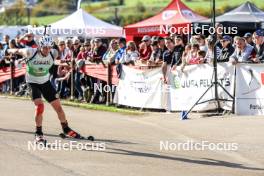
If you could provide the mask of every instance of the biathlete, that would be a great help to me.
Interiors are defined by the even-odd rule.
[[[18,54],[24,57],[26,64],[26,81],[28,84],[30,89],[32,101],[34,102],[35,108],[35,117],[36,127],[35,138],[36,142],[47,142],[43,135],[42,126],[44,108],[44,104],[42,100],[41,95],[49,102],[56,112],[60,121],[62,128],[64,134],[68,137],[77,138],[81,138],[80,134],[71,129],[68,124],[64,111],[62,108],[59,97],[55,89],[52,85],[50,81],[50,70],[54,64],[54,59],[58,58],[58,53],[56,49],[52,49],[53,44],[53,40],[51,36],[45,35],[40,39],[38,48],[9,49],[7,53],[14,54]]]

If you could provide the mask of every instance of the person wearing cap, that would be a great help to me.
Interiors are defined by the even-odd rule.
[[[65,45],[66,43],[66,48],[70,49],[72,52],[73,48],[73,41],[72,40],[68,38],[67,40],[66,38]]]
[[[167,48],[165,45],[165,39],[162,37],[158,37],[157,39],[158,43],[158,47],[159,47],[161,53],[160,54],[160,60],[163,60],[163,56],[164,52],[168,49]]]
[[[246,42],[245,38],[241,37],[239,38],[237,38],[235,51],[234,52],[230,57],[229,62],[230,62],[234,65],[238,63],[239,62],[244,62],[249,63],[247,62],[252,62],[252,58],[255,54],[255,52],[254,47],[246,43]]]
[[[70,53],[70,49],[66,47],[65,41],[63,40],[59,40],[58,44],[59,50],[58,49],[59,53],[59,57],[61,62],[65,62],[70,59],[69,57]]]
[[[230,36],[226,35],[221,39],[221,43],[223,48],[222,48],[220,53],[218,57],[217,58],[217,62],[227,62],[229,61],[229,57],[234,53],[235,49],[232,45],[232,38]]]
[[[19,43],[27,48],[36,48],[38,47],[37,44],[34,39],[34,34],[32,33],[26,33],[25,35],[21,36],[22,37],[18,40],[18,44]]]
[[[217,44],[216,46],[213,41],[213,37],[211,35],[207,37],[206,40],[207,50],[206,54],[205,59],[204,59],[206,63],[212,63],[214,59],[214,47],[216,51],[216,58],[218,58],[221,52],[222,44],[220,49]]]
[[[155,41],[151,43],[151,47],[152,51],[149,62],[147,63],[150,64],[156,64],[161,63],[159,62],[163,60],[160,60],[161,51],[158,45],[158,41]]]
[[[97,38],[95,39],[94,40],[94,49],[92,58],[94,62],[98,63],[102,62],[102,59],[107,50],[106,46],[105,48],[104,46],[101,39]]]
[[[147,35],[146,35],[142,38],[142,42],[139,46],[140,60],[142,63],[146,63],[150,58],[151,52],[151,37]]]
[[[264,30],[260,29],[255,32],[254,32],[253,36],[254,46],[256,52],[256,56],[253,59],[254,62],[259,62],[263,63],[264,61]]]
[[[177,65],[180,65],[182,61],[181,60],[181,56],[180,56],[178,51],[175,52],[175,47],[174,40],[172,38],[168,37],[165,40],[166,47],[169,49],[165,51],[163,55],[163,62],[162,67],[163,79],[165,84],[168,84],[168,69],[175,69]]]
[[[80,71],[80,70],[76,64],[73,68],[74,82],[74,86],[76,91],[76,95],[75,95],[78,100],[83,100],[83,91],[81,87],[81,80],[80,82],[82,74]],[[76,63],[78,54],[79,54],[81,46],[80,41],[78,38],[74,38],[73,41],[73,48],[71,54],[72,52],[72,56],[71,60],[72,59],[74,63]]]
[[[152,36],[151,39],[151,45],[153,42],[158,40],[158,36]]]
[[[224,26],[220,23],[216,23],[215,27],[216,25],[216,34],[217,36],[215,45],[220,49],[222,49],[221,40],[223,36],[223,33],[224,29],[223,31]]]
[[[77,38],[76,37],[73,41],[73,45],[72,52],[74,60],[76,57],[77,59],[77,56],[80,50],[81,44],[80,45],[80,40]]]
[[[61,98],[64,98],[66,93],[66,85],[68,84],[68,80],[70,75],[70,70],[69,72],[70,67],[66,67],[61,65],[59,65],[57,69],[57,73],[55,82],[57,83],[57,92],[59,92]],[[58,43],[58,49],[60,62],[63,63],[71,60],[71,50],[65,46],[67,45],[63,39],[60,39]],[[67,71],[67,75],[66,73]]]
[[[85,41],[83,45],[84,49],[84,52],[82,56],[81,55],[81,59],[82,59],[86,60],[88,56],[91,51],[91,49],[92,49],[89,41]]]
[[[249,45],[254,46],[253,37],[251,33],[247,33],[243,36],[245,39],[247,44],[251,44]]]
[[[115,62],[118,66],[117,65],[118,69],[122,67],[118,64],[121,64],[121,62],[119,61],[123,60],[124,56],[125,56],[126,48],[127,47],[126,44],[126,39],[124,38],[120,38],[118,41],[119,48],[116,55],[115,60]]]

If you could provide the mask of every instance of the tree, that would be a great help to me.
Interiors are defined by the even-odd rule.
[[[26,23],[23,19],[24,16],[26,15],[25,4],[23,0],[18,0],[15,4],[10,7],[3,12],[0,17],[0,24],[3,25],[26,25]]]
[[[124,0],[119,0],[119,5],[124,5]]]

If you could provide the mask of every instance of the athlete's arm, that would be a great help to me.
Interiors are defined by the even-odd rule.
[[[15,54],[20,55],[24,57],[28,57],[29,54],[28,49],[9,49],[6,51],[10,54]]]
[[[11,54],[15,54],[20,55],[24,58],[18,60],[19,64],[20,63],[27,60],[28,58],[32,57],[35,52],[37,51],[37,49],[29,48],[24,48],[22,49],[8,49],[7,52]]]

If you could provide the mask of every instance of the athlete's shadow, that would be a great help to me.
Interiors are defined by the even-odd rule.
[[[16,133],[31,134],[33,135],[36,133],[33,132],[20,130],[12,129],[8,129],[0,128],[0,132],[1,131],[7,132]],[[56,137],[58,137],[58,135],[50,134],[46,134],[45,132],[45,136]]]
[[[106,139],[97,139],[96,137],[95,142],[104,142],[110,144],[108,143],[112,144],[110,143],[115,144],[136,144],[138,143],[134,143],[127,141],[116,140]],[[33,132],[21,130],[14,129],[10,129],[0,128],[0,131],[15,133],[19,133],[28,134],[34,135],[35,133]],[[45,133],[45,136],[51,137],[60,138],[59,135],[60,134],[56,135],[47,133]],[[63,139],[66,140],[73,140],[71,139]],[[81,141],[82,140],[74,139],[75,140]]]
[[[244,169],[247,170],[264,171],[264,168],[249,167],[242,164],[230,162],[208,158],[193,159],[189,159],[180,157],[168,156],[159,154],[151,153],[147,153],[135,151],[128,150],[122,149],[111,148],[107,147],[105,151],[104,150],[105,153],[121,155],[126,155],[134,157],[142,157],[159,159],[177,161],[179,161],[187,163],[203,165],[216,166],[222,166],[230,168]]]

